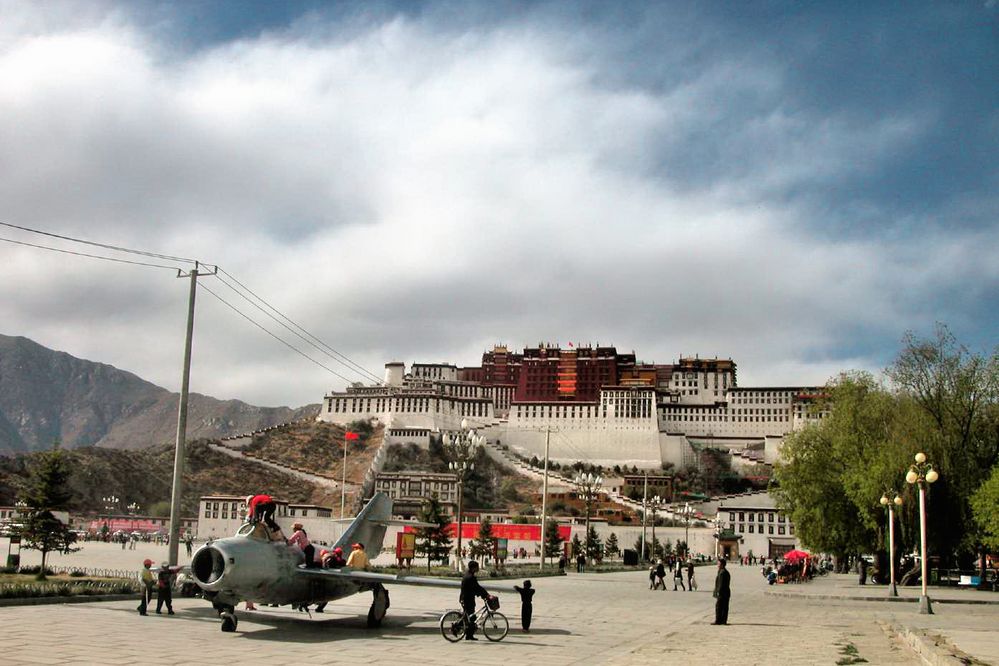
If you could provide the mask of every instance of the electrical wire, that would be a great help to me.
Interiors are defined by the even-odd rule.
[[[158,264],[128,260],[80,252],[57,248],[0,237],[0,241],[55,252],[77,256],[104,260],[119,263],[142,266],[175,270],[184,270],[176,266]]]
[[[231,274],[220,267],[219,271],[269,310],[309,338],[304,337],[279,321],[284,327],[315,348],[351,370],[357,373],[363,378],[372,380],[379,385],[383,383],[379,377],[323,341],[274,307]],[[220,277],[219,280],[263,312],[263,308]],[[274,315],[265,312],[268,316],[277,321]]]
[[[168,260],[195,263],[194,259],[144,251],[108,244],[91,241],[53,233],[0,221],[0,226],[6,227],[37,234],[92,246],[156,258]]]
[[[273,338],[293,351],[302,356],[316,365],[337,377],[349,383],[352,381],[305,353],[279,336],[275,334],[230,303],[205,285],[199,281],[198,287],[206,291],[249,322],[266,333]]]

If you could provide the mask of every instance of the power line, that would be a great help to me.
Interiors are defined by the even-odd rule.
[[[337,377],[349,383],[352,381],[321,362],[313,358],[271,331],[250,317],[199,281],[198,287],[206,291],[249,322],[269,335],[279,342],[298,354]]]
[[[175,270],[183,270],[178,267],[174,266],[135,261],[104,256],[62,249],[5,238],[0,237],[0,241],[55,252],[77,256],[97,259],[119,263],[142,266]]]
[[[326,343],[308,331],[274,307],[231,274],[220,267],[218,271],[226,276],[265,307],[313,341],[312,342],[282,323],[282,325],[304,341],[353,371],[359,373],[362,377],[371,379],[377,384],[381,384],[382,380],[376,375]],[[238,293],[257,308],[263,310],[259,305],[227,283],[223,278],[218,279]],[[264,312],[269,316],[277,321],[274,316]]]
[[[6,227],[37,234],[92,246],[156,258],[168,260],[195,263],[195,259],[187,258],[132,249],[114,245],[96,242],[53,233],[27,227],[4,222],[0,222],[0,226]]]
[[[343,365],[347,365],[341,361],[333,357],[321,347],[317,345],[296,331],[277,317],[269,312],[260,305],[249,298],[230,284],[224,278],[219,278],[221,283],[226,286],[258,310],[294,335],[320,352],[332,358]],[[356,372],[355,368],[348,367],[349,370]]]

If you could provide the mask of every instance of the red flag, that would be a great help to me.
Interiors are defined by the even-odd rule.
[[[568,345],[570,348],[574,346],[572,342],[568,342]]]
[[[345,431],[345,440],[358,440],[359,438],[359,434],[354,432],[349,431]]]

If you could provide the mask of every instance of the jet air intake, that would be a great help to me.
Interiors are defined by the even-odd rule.
[[[195,553],[190,566],[192,574],[201,587],[208,590],[217,589],[224,575],[226,567],[225,556],[216,548],[212,546],[204,546]]]

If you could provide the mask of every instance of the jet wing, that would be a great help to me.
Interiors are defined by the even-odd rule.
[[[436,587],[456,589],[461,589],[461,580],[424,576],[400,575],[376,573],[361,570],[308,568],[300,567],[295,571],[298,575],[331,579],[348,580],[358,583],[378,583],[388,585],[392,584]],[[515,592],[513,584],[492,582],[487,579],[479,582],[489,591]]]

